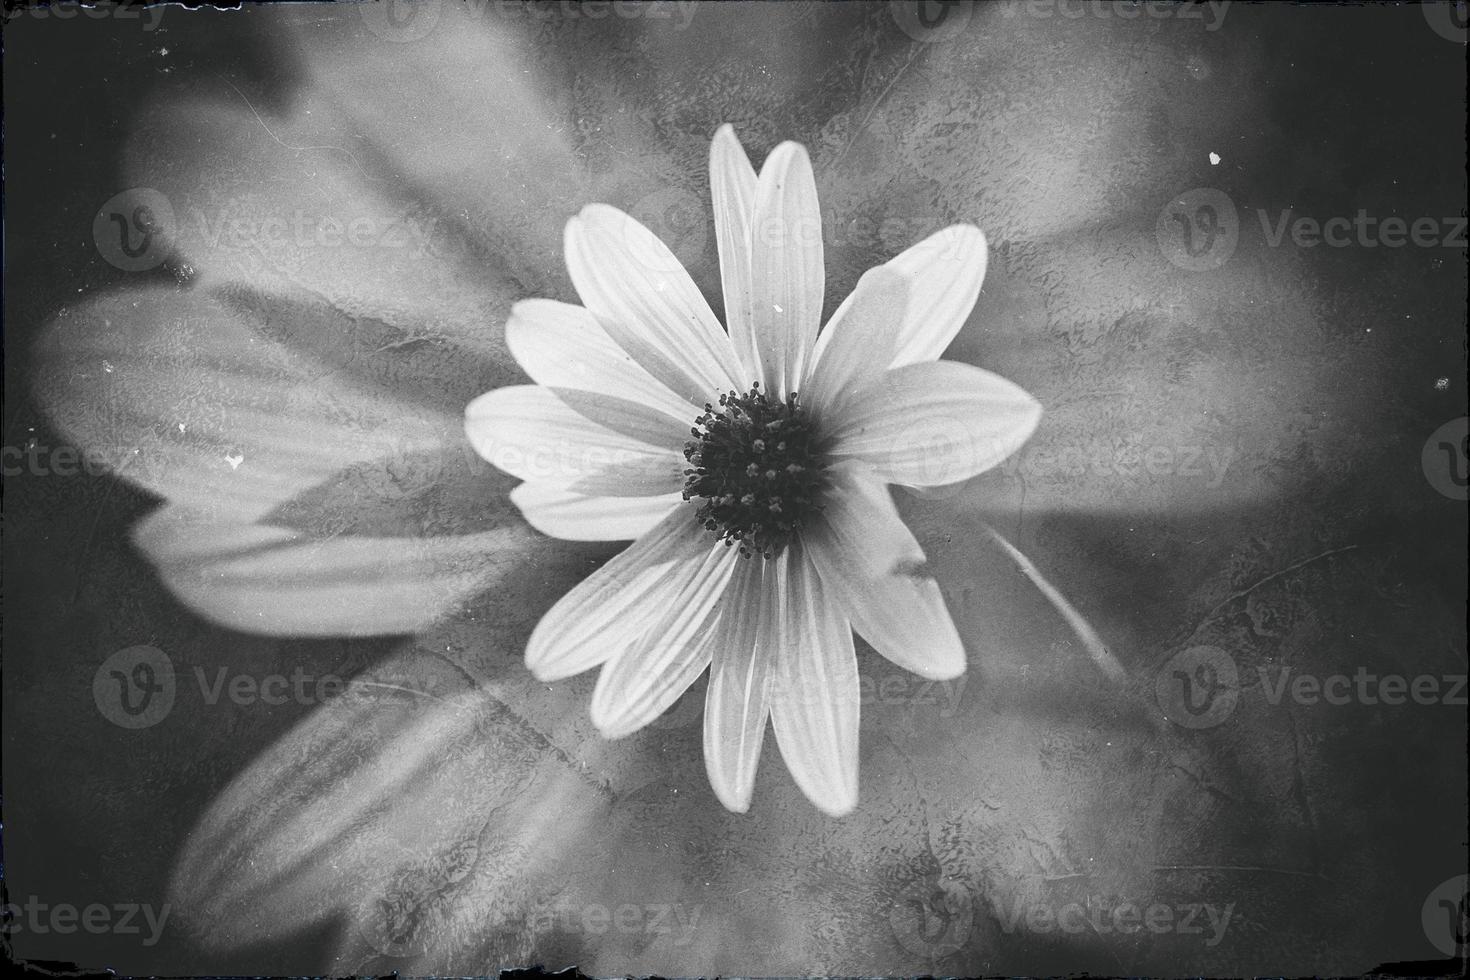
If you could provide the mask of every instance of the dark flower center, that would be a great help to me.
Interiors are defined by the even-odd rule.
[[[697,418],[684,454],[689,463],[683,499],[704,498],[696,517],[729,546],[739,544],[742,557],[758,554],[769,560],[781,552],[814,514],[823,510],[822,495],[826,487],[825,462],[814,428],[794,391],[784,402],[761,393],[758,381],[744,394],[721,394],[718,408],[706,403],[704,414]]]

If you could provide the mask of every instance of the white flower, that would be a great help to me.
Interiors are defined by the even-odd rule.
[[[711,180],[728,335],[677,258],[641,224],[609,205],[588,205],[565,229],[567,267],[584,307],[536,298],[517,304],[507,326],[507,346],[536,385],[499,388],[467,406],[466,430],[478,453],[524,482],[511,496],[531,525],[554,538],[636,541],[556,603],[529,638],[527,666],[548,682],[601,666],[591,705],[592,721],[610,739],[631,734],[656,719],[708,668],[703,751],[714,792],[731,811],[746,811],[769,715],[785,762],[808,799],[830,815],[848,813],[857,801],[859,686],[853,629],[887,659],[926,678],[953,679],[967,667],[963,646],[917,542],[900,518],[885,484],[921,486],[962,481],[995,465],[1023,444],[1039,421],[1040,405],[1015,384],[967,364],[937,360],[971,312],[985,272],[986,240],[973,225],[950,226],[864,276],[818,334],[825,281],[820,218],[812,168],[804,148],[789,142],[776,147],[757,176],[729,125],[712,141]],[[918,433],[944,432],[942,455]]]

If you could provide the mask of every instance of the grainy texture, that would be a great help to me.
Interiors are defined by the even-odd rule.
[[[279,640],[216,628],[179,606],[127,539],[154,502],[115,477],[6,471],[5,570],[6,877],[11,901],[169,905],[163,935],[19,930],[14,954],[135,972],[480,974],[531,962],[600,974],[1355,973],[1385,961],[1436,957],[1419,915],[1432,889],[1466,869],[1464,705],[1305,704],[1272,695],[1282,667],[1309,674],[1465,675],[1466,508],[1427,479],[1420,454],[1437,427],[1465,414],[1465,248],[1271,245],[1282,214],[1455,218],[1465,211],[1464,50],[1414,9],[1193,8],[1201,17],[1065,16],[1048,4],[955,6],[937,29],[889,6],[784,4],[590,8],[429,5],[405,22],[347,5],[165,15],[153,33],[141,21],[20,19],[7,28],[6,444],[93,447],[144,488],[228,522],[262,520],[328,540],[358,534],[431,538],[507,529],[506,548],[484,569],[453,565],[452,615],[412,638]],[[701,681],[663,720],[627,740],[601,741],[586,716],[593,675],[540,685],[519,662],[530,629],[552,602],[616,549],[551,541],[526,530],[504,496],[513,484],[475,456],[459,433],[462,406],[483,390],[522,379],[502,344],[509,305],[529,295],[575,301],[561,258],[562,224],[594,200],[625,208],[662,235],[718,310],[721,301],[706,168],[710,134],[730,121],[757,162],[784,138],[809,147],[825,216],[828,314],[866,271],[946,224],[976,222],[992,242],[981,301],[947,354],[1014,379],[1046,408],[1023,453],[961,488],[898,500],[943,587],[970,657],[962,680],[931,686],[858,646],[863,685],[860,806],[849,818],[826,819],[799,794],[768,739],[749,815],[725,813],[708,789],[700,748]],[[167,653],[178,681],[172,712],[150,728],[122,730],[100,713],[92,681],[109,654],[142,643]],[[148,271],[119,271],[92,225],[113,194],[151,187],[173,208],[167,260]],[[1165,718],[1175,656],[1202,646],[1224,652],[1241,682],[1229,715],[1193,728]],[[1111,687],[1046,601],[985,533],[998,526],[1089,619],[1129,675]],[[270,705],[208,698],[220,672],[351,678],[349,694]],[[1066,905],[1166,907],[1169,928],[1133,933],[1046,925]],[[1203,236],[1199,188],[1221,192],[1238,217],[1238,239],[1190,256],[1170,204]],[[64,110],[24,104],[40,88]]]

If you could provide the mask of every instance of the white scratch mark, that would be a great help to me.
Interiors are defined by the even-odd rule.
[[[1125,679],[1125,672],[1122,666],[1112,654],[1092,627],[1058,590],[1047,581],[1033,563],[994,529],[987,526],[986,530],[1017,564],[1020,569],[1052,604],[1067,622],[1098,666],[1112,681],[1119,682]]]

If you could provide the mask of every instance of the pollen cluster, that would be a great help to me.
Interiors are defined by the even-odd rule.
[[[739,545],[741,556],[773,558],[787,546],[812,515],[822,510],[822,496],[826,486],[825,463],[819,442],[795,392],[782,401],[763,394],[757,381],[748,392],[721,394],[718,407],[706,403],[704,413],[697,418],[684,452],[688,463],[683,499],[705,498],[696,518],[728,546]]]

